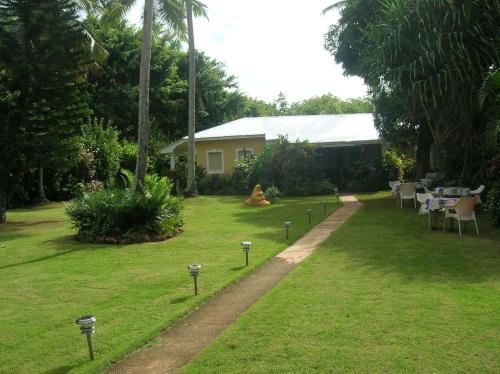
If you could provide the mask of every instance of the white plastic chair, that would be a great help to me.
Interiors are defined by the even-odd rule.
[[[389,181],[389,185],[391,189],[391,191],[393,198],[397,199],[399,194],[398,190],[398,186],[402,185],[400,184],[402,183],[398,180],[396,181]]]
[[[426,199],[430,199],[434,196],[430,193],[416,193],[417,199],[420,204],[419,210],[417,214],[419,215],[423,214],[427,214],[428,216],[428,228],[430,231],[431,227],[431,217],[429,207],[425,205]]]
[[[399,193],[401,204],[401,208],[403,208],[403,200],[406,199],[413,199],[414,201],[414,206],[416,209],[416,188],[414,183],[402,183],[399,187]]]
[[[459,199],[454,205],[445,205],[445,217],[443,231],[445,231],[447,220],[449,217],[458,221],[459,233],[462,237],[460,221],[474,221],[476,230],[477,237],[479,234],[474,208],[479,202],[479,197],[475,196],[476,197],[463,197]]]
[[[416,195],[417,199],[420,204],[418,215],[425,214],[429,214],[429,210],[428,207],[426,207],[425,203],[426,199],[432,199],[433,197],[434,196],[430,193],[417,193]]]
[[[476,190],[470,191],[470,196],[478,196],[484,191],[485,187],[485,185],[480,185]]]

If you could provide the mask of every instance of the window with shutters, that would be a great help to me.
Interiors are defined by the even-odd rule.
[[[221,150],[209,150],[211,151],[207,151],[207,173],[210,174],[223,174],[224,172],[224,168],[223,151]]]

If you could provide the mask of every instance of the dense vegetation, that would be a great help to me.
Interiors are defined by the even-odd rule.
[[[461,0],[457,1],[411,0],[352,0],[340,2],[328,9],[340,9],[340,21],[331,27],[325,38],[325,46],[342,65],[346,74],[362,77],[370,89],[376,123],[381,135],[395,145],[406,147],[417,145],[416,168],[417,177],[421,177],[430,167],[431,155],[437,169],[449,183],[473,186],[488,184],[489,190],[500,191],[497,177],[488,172],[490,160],[499,153],[500,101],[500,16],[498,0]]]
[[[182,224],[181,208],[180,201],[171,194],[172,184],[166,177],[160,178],[154,175],[147,175],[141,189],[142,193],[136,193],[131,187],[121,188],[110,188],[85,194],[67,204],[67,213],[73,225],[78,231],[78,238],[83,241],[98,242],[105,242],[110,244],[152,241],[161,241],[178,233]],[[130,186],[134,185],[131,181]]]
[[[0,135],[0,217],[5,220],[5,206],[15,207],[46,199],[59,200],[80,196],[84,191],[94,191],[111,186],[124,169],[134,172],[137,154],[139,78],[141,47],[141,30],[131,25],[123,17],[111,17],[105,6],[116,6],[115,13],[125,5],[117,1],[101,2],[63,0],[0,0]],[[364,99],[344,101],[330,94],[289,105],[283,93],[271,104],[249,97],[240,90],[235,77],[227,74],[222,63],[198,51],[196,69],[196,127],[200,130],[246,116],[344,113],[371,111],[371,105]],[[164,173],[167,160],[157,152],[161,146],[186,134],[188,118],[188,53],[184,50],[173,25],[158,23],[153,29],[150,75],[150,114],[151,130],[148,167],[149,172]],[[182,176],[182,189],[187,184]]]

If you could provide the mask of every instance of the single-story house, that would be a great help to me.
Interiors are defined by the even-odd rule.
[[[350,162],[361,159],[370,160],[381,156],[384,144],[375,127],[372,114],[368,113],[359,114],[311,115],[289,116],[254,117],[242,118],[195,133],[196,162],[205,169],[208,174],[231,174],[235,165],[235,161],[245,154],[256,154],[262,151],[266,144],[274,142],[281,136],[287,136],[290,141],[305,140],[316,147],[321,156],[321,162],[332,182],[340,183],[342,179],[342,170],[348,168]],[[159,151],[170,156],[170,164],[172,170],[175,166],[175,158],[186,156],[188,148],[187,136],[166,146]]]

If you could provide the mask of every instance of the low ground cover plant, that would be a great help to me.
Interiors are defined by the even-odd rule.
[[[115,187],[94,192],[89,192],[67,204],[66,212],[70,219],[72,224],[78,231],[77,238],[82,241],[95,242],[103,242],[113,244],[164,240],[181,232],[182,220],[181,212],[182,208],[181,201],[172,195],[172,183],[166,178],[151,175],[146,178],[141,192],[136,192],[130,187],[121,188]]]

